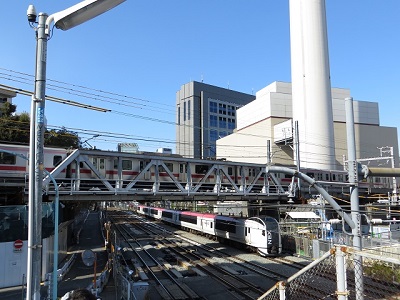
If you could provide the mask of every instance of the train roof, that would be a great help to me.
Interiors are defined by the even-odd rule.
[[[216,216],[216,214],[208,213],[195,212],[189,211],[179,211],[180,213],[184,215],[199,216],[207,218],[215,218]]]

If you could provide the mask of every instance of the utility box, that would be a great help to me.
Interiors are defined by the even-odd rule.
[[[139,148],[138,144],[134,143],[119,143],[118,146],[118,152],[136,153],[137,153]]]

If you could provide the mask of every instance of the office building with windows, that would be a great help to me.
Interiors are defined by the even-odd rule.
[[[203,159],[216,157],[216,140],[232,133],[236,127],[236,110],[254,100],[255,96],[207,84],[200,82],[193,81],[184,84],[176,94],[176,103],[177,107],[176,118],[176,153],[186,157]]]

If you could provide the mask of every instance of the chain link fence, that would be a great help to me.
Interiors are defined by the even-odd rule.
[[[400,299],[400,256],[398,247],[383,248],[358,251],[352,247],[336,245],[334,247],[303,269],[284,281],[279,282],[258,299],[272,300],[323,299],[338,299],[342,300],[359,299],[370,300],[385,299],[389,300]],[[355,270],[361,270],[355,267],[355,263],[362,261],[361,274],[355,274]]]

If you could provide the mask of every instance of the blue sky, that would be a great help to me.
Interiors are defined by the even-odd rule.
[[[289,12],[287,0],[268,1],[264,0],[239,1],[207,0],[152,0],[140,1],[128,0],[116,8],[90,21],[68,31],[54,29],[53,36],[48,42],[47,69],[47,94],[109,109],[112,113],[101,113],[47,101],[45,114],[49,126],[64,126],[79,133],[83,140],[100,134],[88,142],[102,149],[115,150],[118,142],[137,142],[141,151],[153,151],[159,147],[175,147],[175,94],[183,84],[193,80],[252,94],[274,81],[291,81],[290,64]],[[374,0],[327,0],[328,36],[332,87],[350,88],[354,100],[374,101],[379,103],[381,126],[400,127],[398,93],[400,74],[400,44],[399,40],[400,18],[400,0]],[[34,4],[38,12],[54,13],[76,4],[79,0],[48,1],[42,0],[5,1],[1,5],[3,15],[2,46],[0,50],[0,83],[32,91],[35,65],[35,33],[28,25],[26,11],[29,4]],[[30,97],[19,96],[14,100],[18,112],[30,111]]]

